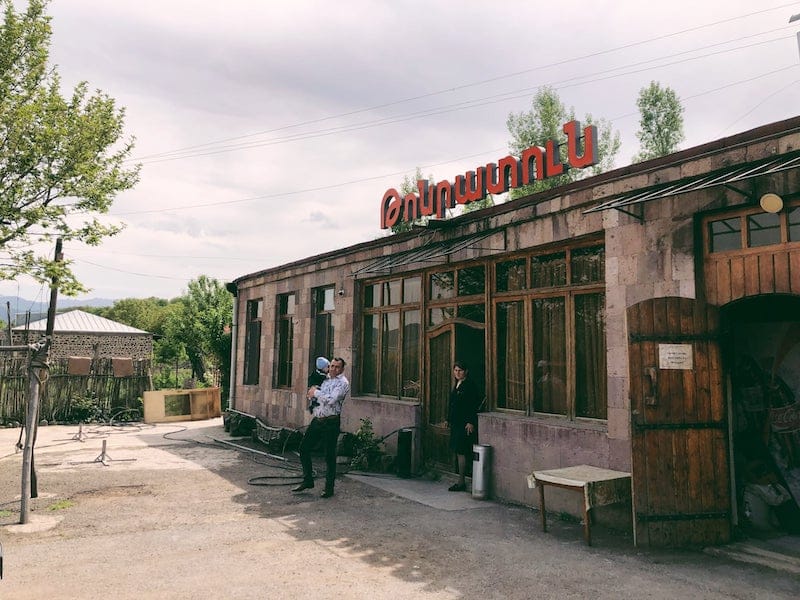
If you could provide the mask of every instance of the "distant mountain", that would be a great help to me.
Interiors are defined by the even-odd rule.
[[[0,296],[0,320],[8,321],[7,303],[10,303],[11,321],[15,325],[24,323],[26,313],[30,313],[30,321],[32,322],[46,317],[48,308],[49,300],[42,302],[36,302],[13,296]],[[57,309],[60,313],[65,309],[77,307],[105,307],[112,306],[116,300],[96,298],[78,300],[71,298],[59,296],[57,302]]]

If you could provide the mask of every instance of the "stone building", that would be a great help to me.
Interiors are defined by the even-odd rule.
[[[104,358],[129,358],[135,360],[151,360],[153,347],[153,334],[80,310],[71,310],[56,314],[54,322],[53,342],[50,353],[52,359],[75,357]],[[47,318],[32,322],[28,326],[20,325],[12,329],[13,344],[36,342],[46,332]]]
[[[343,430],[355,431],[361,417],[368,417],[380,436],[404,427],[415,428],[416,461],[452,468],[445,423],[453,360],[464,359],[487,397],[479,421],[479,441],[492,447],[492,496],[535,507],[540,500],[526,478],[532,471],[585,464],[632,473],[634,522],[640,540],[653,544],[725,543],[742,521],[750,466],[756,456],[769,456],[777,477],[800,499],[800,418],[796,398],[800,391],[800,121],[796,117],[451,219],[439,218],[409,232],[388,236],[240,277],[229,286],[236,293],[231,406],[273,424],[300,428],[309,421],[304,400],[305,382],[315,356],[343,356],[353,388],[343,413]],[[432,195],[420,184],[420,197],[398,198],[389,191],[375,208],[384,226],[401,214],[438,214],[441,203],[481,185],[493,191],[515,186],[526,176],[547,176],[560,167],[548,149],[532,149],[525,158],[507,157],[460,177],[462,185]],[[581,514],[579,499],[557,492],[547,508]]]

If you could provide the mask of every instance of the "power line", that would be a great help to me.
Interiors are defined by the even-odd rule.
[[[752,108],[727,126],[718,135],[718,137],[724,134],[727,130],[750,114],[773,97],[800,82],[800,79],[797,79],[777,90],[771,93],[758,103]]]
[[[431,97],[486,84],[553,67],[580,61],[632,48],[653,42],[709,28],[795,5],[797,1],[784,4],[721,20],[650,38],[616,47],[518,71],[470,83],[453,86],[440,90],[401,99],[355,110],[247,134],[226,138],[212,142],[188,146],[165,152],[147,155],[129,160],[137,162],[166,156],[191,150],[275,132],[350,116]]]
[[[652,63],[731,43],[730,41],[722,42],[657,58],[612,68],[586,75],[578,76],[530,87],[518,89],[475,99],[423,110],[394,117],[384,117],[356,124],[339,126],[264,140],[229,145],[200,151],[144,160],[143,165],[213,155],[235,151],[282,144],[382,126],[433,116],[495,104],[521,98],[544,85],[551,85],[559,89],[564,89],[626,76],[696,60],[780,41],[795,37],[791,35],[753,43],[674,61],[654,65],[643,69],[631,70],[604,77],[599,76],[621,70]],[[774,30],[740,38],[742,40],[789,28],[783,27]]]
[[[401,171],[314,187],[291,191],[260,195],[232,200],[221,201],[176,207],[114,213],[109,216],[117,217],[153,213],[159,213],[216,206],[229,205],[257,200],[272,199],[328,190],[365,182],[400,176],[410,172],[415,169],[406,169]],[[700,97],[788,70],[795,68],[799,65],[792,64],[760,75],[721,86],[684,98],[683,101],[692,100]],[[490,155],[507,150],[507,148],[502,147],[441,162],[418,166],[423,170],[472,158]],[[636,111],[613,117],[612,122],[635,115]]]
[[[73,262],[89,264],[96,267],[105,269],[130,275],[152,278],[156,278],[179,281],[191,281],[191,279],[176,277],[157,275],[136,272],[125,270],[96,263],[82,259],[77,259]]]
[[[409,169],[398,172],[374,176],[311,188],[286,192],[262,195],[234,200],[223,201],[173,208],[154,209],[141,211],[133,211],[121,213],[115,213],[110,216],[122,216],[136,214],[167,212],[175,210],[183,210],[189,208],[201,208],[213,206],[226,205],[239,203],[262,199],[269,199],[282,197],[337,188],[359,183],[403,175],[408,173]],[[490,151],[486,151],[441,162],[420,166],[421,169],[426,169],[480,156],[484,156],[490,152],[498,152],[506,150],[505,146]]]
[[[114,251],[114,256],[124,256],[140,258],[154,258],[177,259],[204,260],[216,260],[235,261],[252,262],[254,258],[250,257],[213,256],[177,255],[173,254],[166,255],[158,254],[125,253]],[[83,248],[70,248],[69,252],[72,256],[73,253],[90,252],[95,253],[97,252]]]

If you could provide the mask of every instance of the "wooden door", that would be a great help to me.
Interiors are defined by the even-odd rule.
[[[632,468],[636,535],[638,541],[654,546],[674,546],[724,543],[730,540],[731,512],[726,413],[718,336],[718,315],[716,307],[699,303],[693,299],[670,297],[644,301],[627,309],[631,406]]]
[[[448,470],[452,468],[452,454],[449,449],[449,432],[447,426],[449,392],[452,381],[453,343],[454,332],[451,325],[437,330],[428,336],[428,389],[425,405],[425,426],[423,432],[423,459]]]
[[[428,334],[427,370],[428,382],[424,414],[425,426],[423,433],[423,458],[444,469],[452,470],[454,466],[454,456],[449,447],[449,430],[445,425],[448,416],[449,394],[454,382],[452,372],[454,360],[463,360],[469,365],[469,376],[480,390],[485,390],[485,338],[483,324],[464,320],[455,320],[450,323],[437,328]]]

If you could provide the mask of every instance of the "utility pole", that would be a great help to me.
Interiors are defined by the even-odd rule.
[[[27,524],[29,520],[29,499],[38,497],[33,448],[35,443],[38,421],[39,398],[42,378],[47,372],[56,310],[58,286],[58,279],[54,277],[51,284],[51,294],[45,335],[34,348],[30,356],[28,369],[29,377],[29,392],[26,419],[26,434],[23,449],[22,488],[20,510],[20,524]],[[55,262],[63,261],[62,246],[62,239],[58,238],[56,243],[55,256]]]
[[[11,314],[10,301],[6,301],[7,317],[7,346],[11,346],[13,342],[12,339],[12,331]]]

